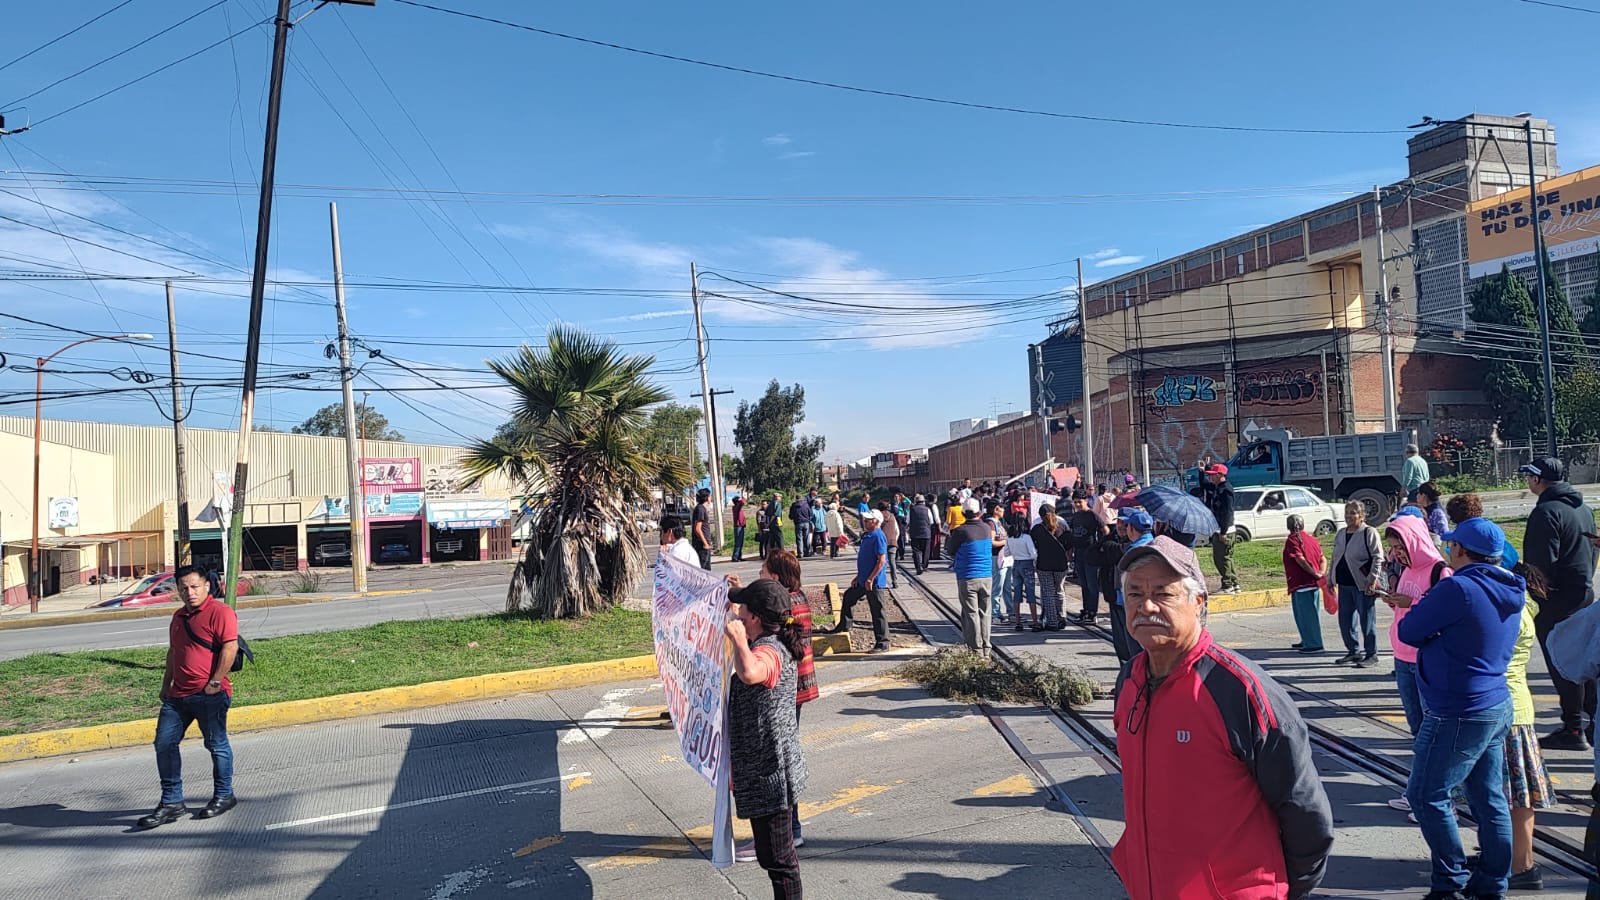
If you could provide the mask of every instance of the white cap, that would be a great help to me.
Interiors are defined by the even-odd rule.
[[[881,523],[883,519],[881,512],[874,510],[869,510],[863,515],[863,519],[879,522]]]
[[[963,513],[967,515],[972,515],[977,514],[981,511],[979,501],[975,498],[968,498],[963,502],[962,507]]]

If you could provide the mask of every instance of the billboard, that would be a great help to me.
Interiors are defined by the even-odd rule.
[[[79,510],[78,497],[49,497],[47,503],[47,520],[49,529],[62,529],[79,527]]]
[[[397,491],[419,491],[423,488],[421,464],[419,458],[364,458],[361,464],[361,479],[366,493],[387,493]]]
[[[1527,188],[1520,188],[1467,204],[1466,215],[1468,245],[1469,277],[1478,278],[1498,272],[1503,265],[1510,265],[1513,269],[1533,266],[1533,208]],[[1550,258],[1554,260],[1600,252],[1600,165],[1540,182],[1537,188],[1537,216]]]
[[[500,527],[508,521],[510,516],[509,499],[503,498],[428,498],[427,503],[427,520],[439,529],[471,529]]]
[[[366,516],[374,518],[415,518],[421,514],[423,505],[423,494],[419,492],[397,492],[365,495]]]

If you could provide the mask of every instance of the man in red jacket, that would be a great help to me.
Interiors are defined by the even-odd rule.
[[[1124,666],[1118,682],[1115,721],[1123,775],[1126,830],[1113,852],[1113,862],[1132,900],[1181,900],[1222,897],[1232,900],[1295,900],[1308,896],[1322,880],[1333,839],[1332,811],[1312,759],[1307,729],[1285,692],[1252,663],[1214,644],[1202,620],[1207,598],[1205,581],[1192,550],[1163,535],[1127,551],[1119,563],[1128,633],[1146,650]],[[1198,811],[1204,811],[1205,828],[1194,827]]]

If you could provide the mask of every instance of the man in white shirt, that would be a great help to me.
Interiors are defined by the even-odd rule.
[[[660,538],[660,555],[665,556],[672,556],[692,566],[699,567],[701,563],[699,554],[685,537],[683,523],[678,517],[669,515],[663,517],[659,522]]]

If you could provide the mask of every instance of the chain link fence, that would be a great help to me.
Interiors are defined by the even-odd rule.
[[[1432,477],[1456,475],[1473,476],[1489,486],[1521,487],[1523,483],[1517,469],[1532,458],[1545,455],[1543,446],[1521,445],[1496,448],[1485,446],[1454,449],[1431,448],[1428,456]],[[1568,481],[1581,484],[1600,482],[1600,443],[1558,445],[1558,456],[1568,467]]]

